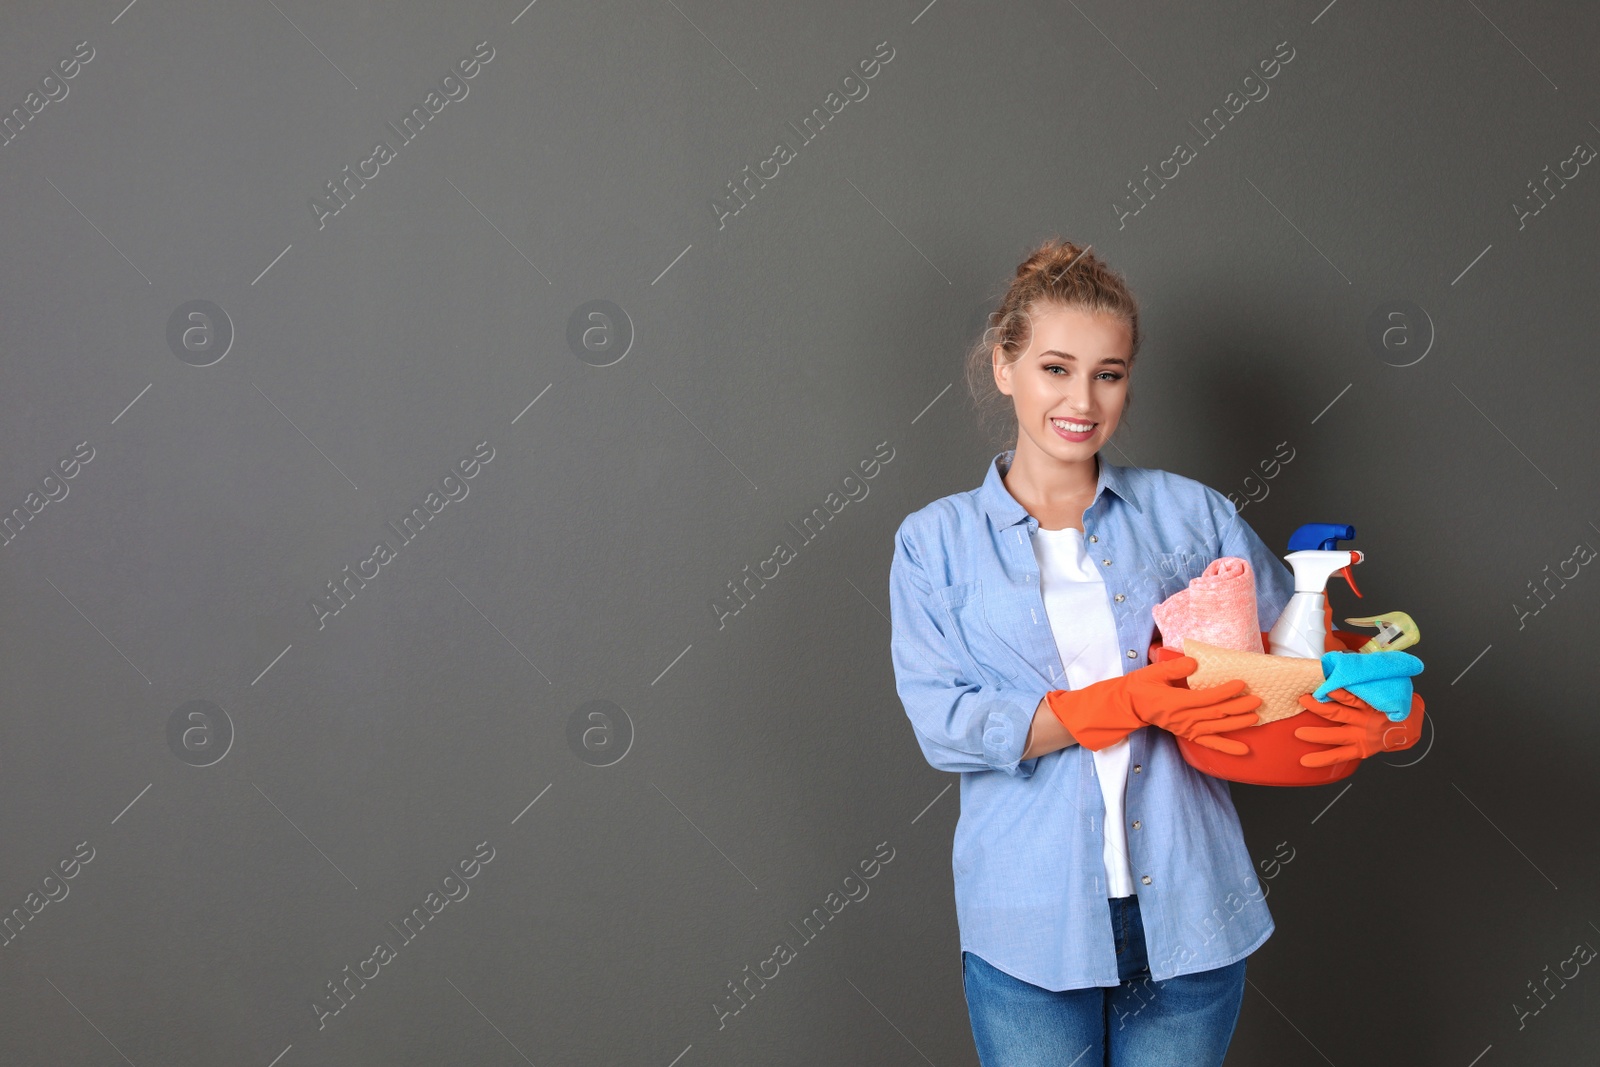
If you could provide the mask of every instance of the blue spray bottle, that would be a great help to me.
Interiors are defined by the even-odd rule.
[[[1274,655],[1320,659],[1324,652],[1327,637],[1325,585],[1335,571],[1341,574],[1358,597],[1362,595],[1354,582],[1349,567],[1365,558],[1360,550],[1337,550],[1337,541],[1354,539],[1354,527],[1347,525],[1312,523],[1298,527],[1289,538],[1290,551],[1285,557],[1295,576],[1295,593],[1269,633],[1269,651]]]

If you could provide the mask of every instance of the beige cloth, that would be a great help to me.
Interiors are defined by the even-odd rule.
[[[1209,645],[1191,637],[1185,641],[1184,653],[1196,660],[1199,666],[1186,680],[1188,687],[1197,690],[1215,686],[1230,680],[1243,679],[1246,683],[1245,693],[1262,697],[1262,705],[1256,710],[1261,724],[1293,716],[1305,710],[1298,700],[1299,695],[1312,693],[1325,680],[1320,659],[1279,656],[1262,653],[1240,651]]]

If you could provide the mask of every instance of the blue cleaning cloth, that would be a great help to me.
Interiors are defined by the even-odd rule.
[[[1325,700],[1328,692],[1337,688],[1343,688],[1385,714],[1392,721],[1401,721],[1409,715],[1412,703],[1412,686],[1410,678],[1423,670],[1423,662],[1405,651],[1381,651],[1365,653],[1350,651],[1333,651],[1322,654],[1321,664],[1326,680],[1312,694],[1317,700]]]

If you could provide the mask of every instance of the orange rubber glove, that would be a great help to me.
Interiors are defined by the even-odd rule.
[[[1194,657],[1183,656],[1153,664],[1076,690],[1054,690],[1046,694],[1047,705],[1080,745],[1093,751],[1103,749],[1146,725],[1154,725],[1207,747],[1230,754],[1244,755],[1249,749],[1240,742],[1210,735],[1257,724],[1260,696],[1240,696],[1247,684],[1238,679],[1196,691],[1171,684],[1199,669]]]
[[[1305,741],[1338,747],[1303,755],[1300,760],[1301,765],[1310,768],[1325,767],[1342,761],[1367,758],[1377,753],[1403,750],[1415,744],[1421,738],[1423,713],[1420,703],[1415,705],[1406,719],[1396,722],[1343,687],[1328,691],[1334,702],[1319,701],[1310,694],[1303,694],[1298,701],[1310,711],[1345,725],[1330,727],[1302,726],[1294,730],[1295,737]]]

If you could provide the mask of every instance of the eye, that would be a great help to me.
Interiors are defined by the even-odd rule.
[[[1108,370],[1097,373],[1096,378],[1102,380],[1119,381],[1125,376],[1115,371]],[[1068,368],[1063,364],[1049,364],[1043,368],[1046,374],[1052,376],[1059,376],[1052,373],[1059,370],[1067,374]]]

